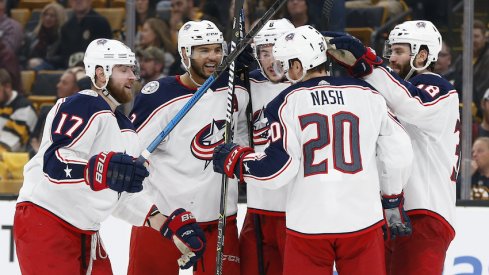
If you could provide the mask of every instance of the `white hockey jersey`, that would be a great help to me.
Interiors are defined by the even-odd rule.
[[[68,223],[81,230],[92,231],[98,230],[101,222],[111,214],[134,225],[143,225],[153,203],[146,190],[138,193],[121,193],[108,189],[95,192],[84,181],[84,169],[87,162],[92,156],[104,151],[125,152],[137,158],[139,151],[139,140],[129,119],[119,111],[112,112],[108,103],[95,92],[90,90],[84,90],[70,97],[59,99],[48,114],[39,151],[24,167],[24,183],[19,194],[18,203],[31,202],[45,209]]]
[[[228,76],[224,73],[210,88],[149,157],[150,169],[150,175],[146,181],[152,187],[158,209],[165,215],[171,214],[174,209],[181,207],[193,213],[198,222],[209,222],[218,220],[221,191],[222,175],[213,171],[212,157],[214,148],[224,142],[224,133],[226,113]],[[173,76],[150,82],[143,87],[141,94],[137,96],[134,106],[130,116],[136,128],[141,140],[142,150],[146,148],[188,101],[196,90],[183,85],[180,81],[179,76]],[[233,116],[234,142],[244,145],[248,145],[248,139],[246,121],[246,108],[249,98],[247,91],[242,86],[236,85],[233,103]],[[231,216],[237,214],[238,187],[235,179],[229,179],[226,215]]]
[[[403,80],[385,68],[380,67],[375,69],[373,73],[364,79],[377,89],[384,97],[389,107],[399,119],[406,129],[412,140],[415,159],[413,166],[413,173],[405,189],[405,209],[409,215],[423,214],[433,216],[445,224],[454,235],[456,202],[456,177],[458,173],[459,148],[460,134],[459,101],[457,92],[451,84],[437,74],[429,73],[417,75],[409,80],[409,82]]]
[[[360,234],[383,225],[383,214],[380,197],[380,190],[385,194],[398,194],[409,176],[413,153],[410,141],[405,131],[392,116],[388,114],[385,100],[364,81],[351,78],[320,77],[311,79],[291,86],[269,103],[266,109],[266,115],[270,123],[271,143],[264,153],[249,154],[244,160],[244,178],[247,183],[258,187],[274,189],[288,184],[288,195],[286,211],[286,222],[288,233],[308,238],[339,237]]]
[[[250,90],[252,101],[253,123],[253,141],[255,152],[263,152],[269,143],[269,124],[265,114],[265,109],[268,103],[283,91],[290,86],[291,82],[273,83],[265,78],[260,70],[255,70],[250,73]],[[253,185],[247,185],[247,207],[250,212],[268,215],[285,215],[287,194],[287,185],[275,190],[270,190],[257,187]]]

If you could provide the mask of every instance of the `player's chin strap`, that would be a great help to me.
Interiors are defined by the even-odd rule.
[[[411,77],[413,75],[414,71],[421,71],[426,69],[431,63],[431,62],[428,58],[426,63],[423,67],[419,68],[415,67],[414,62],[415,58],[417,55],[418,54],[414,55],[413,55],[410,60],[410,66],[411,68],[409,72],[406,76],[404,80],[408,81]]]
[[[121,105],[110,93],[107,88],[108,83],[108,79],[107,79],[102,87],[98,87],[94,80],[93,82],[92,80],[92,85],[93,83],[94,87],[102,91],[102,94],[106,97],[117,107],[120,105]]]

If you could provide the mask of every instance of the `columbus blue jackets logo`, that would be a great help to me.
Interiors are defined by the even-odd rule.
[[[264,114],[265,108],[264,106],[263,108],[254,112],[253,117],[253,143],[256,145],[264,145],[268,143],[269,124],[267,119]]]
[[[424,22],[417,22],[416,25],[416,27],[421,28],[426,28],[426,23]]]
[[[191,143],[191,151],[194,156],[198,159],[205,161],[205,165],[204,169],[207,168],[208,164],[211,163],[212,159],[213,152],[215,147],[223,143],[224,141],[225,120],[214,120],[208,124],[197,133],[193,139]]]

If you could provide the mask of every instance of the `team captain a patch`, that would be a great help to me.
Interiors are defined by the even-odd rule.
[[[159,87],[159,82],[157,81],[151,81],[144,86],[141,91],[144,94],[151,94],[157,91]]]

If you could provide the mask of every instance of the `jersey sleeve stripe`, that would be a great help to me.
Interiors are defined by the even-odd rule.
[[[161,105],[152,112],[146,119],[136,130],[138,133],[145,127],[160,110],[178,101],[186,99],[192,97],[192,94],[188,94],[190,95],[186,95],[179,97],[175,98]]]
[[[385,68],[381,67],[378,68],[383,71],[387,76],[390,79],[411,98],[412,98],[416,99],[419,104],[426,107],[434,105],[443,100],[453,95],[457,95],[457,91],[456,90],[452,90],[448,91],[448,93],[435,99],[435,100],[428,102],[424,102],[419,96],[415,96],[413,97],[409,90],[390,74]]]

